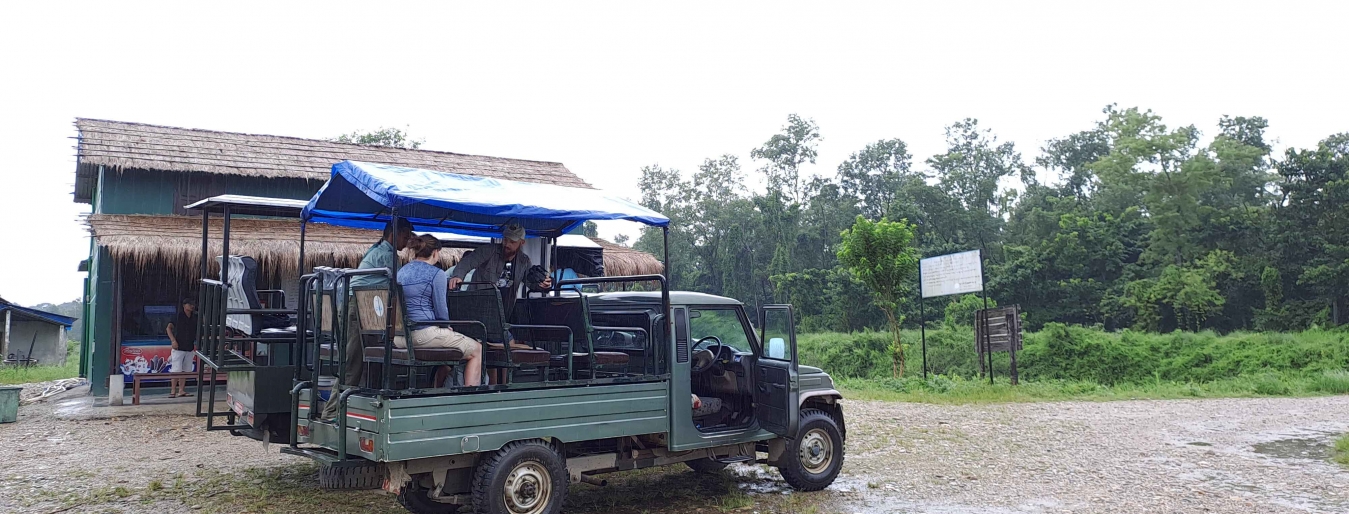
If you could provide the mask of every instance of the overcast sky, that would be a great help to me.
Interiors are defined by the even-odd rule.
[[[23,305],[80,298],[83,278],[76,265],[89,254],[89,240],[79,218],[88,208],[73,202],[75,116],[196,128],[317,138],[382,126],[407,127],[428,149],[560,162],[596,187],[635,197],[639,167],[655,163],[691,172],[704,158],[735,153],[751,171],[748,153],[782,126],[789,112],[815,119],[822,131],[818,163],[808,171],[830,175],[848,154],[877,139],[901,137],[919,162],[944,149],[943,126],[972,116],[1032,159],[1046,140],[1091,127],[1107,103],[1153,109],[1171,126],[1194,124],[1211,136],[1221,115],[1264,115],[1279,146],[1311,147],[1330,133],[1349,131],[1347,2],[1133,2],[711,3],[670,2],[665,9],[642,3],[493,3],[489,8],[382,2],[353,7],[337,2],[230,4],[215,10],[195,1],[149,4],[10,2],[0,8],[0,294]],[[608,225],[601,235],[628,228]]]

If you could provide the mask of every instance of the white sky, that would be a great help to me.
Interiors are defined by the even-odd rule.
[[[652,162],[690,172],[705,158],[733,152],[751,170],[748,154],[795,113],[817,120],[824,138],[814,172],[830,174],[848,154],[879,138],[903,138],[918,162],[943,150],[943,126],[973,116],[1032,159],[1044,141],[1090,127],[1108,102],[1154,109],[1172,126],[1195,124],[1211,136],[1221,115],[1261,115],[1270,120],[1269,135],[1285,146],[1306,147],[1335,132],[1349,131],[1347,2],[1134,2],[708,3],[671,2],[666,9],[632,3],[495,3],[487,8],[403,3],[230,3],[223,10],[188,1],[126,7],[108,2],[9,2],[0,12],[0,296],[24,304],[65,301],[80,297],[83,276],[75,267],[88,253],[87,233],[77,219],[87,206],[72,203],[75,116],[209,129],[320,138],[360,129],[406,125],[429,149],[560,162],[597,187],[635,197],[638,169]]]

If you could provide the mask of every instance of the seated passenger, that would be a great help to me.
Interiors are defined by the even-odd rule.
[[[400,269],[397,276],[398,283],[402,286],[408,320],[414,323],[450,320],[446,302],[448,278],[446,272],[435,265],[440,259],[441,242],[431,235],[420,235],[410,239],[407,246],[414,252],[414,260]],[[451,348],[460,350],[464,355],[464,386],[476,386],[481,384],[481,370],[482,348],[479,342],[448,327],[436,326],[423,326],[411,331],[411,345],[415,348]],[[442,387],[448,375],[449,367],[442,367],[436,371],[435,382],[436,387]],[[400,343],[402,339],[396,339],[395,344]]]

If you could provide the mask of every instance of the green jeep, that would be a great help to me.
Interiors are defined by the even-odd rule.
[[[614,371],[608,378],[564,381],[527,389],[397,398],[348,396],[344,420],[334,423],[298,416],[296,447],[285,450],[318,459],[328,466],[324,473],[354,481],[383,479],[385,489],[398,494],[399,503],[416,513],[478,512],[491,513],[559,513],[568,482],[604,483],[595,475],[682,462],[697,471],[718,471],[734,461],[774,465],[793,488],[810,492],[829,486],[838,474],[843,461],[845,430],[840,394],[823,370],[797,364],[791,307],[784,305],[765,306],[760,312],[761,328],[755,331],[740,301],[694,292],[669,292],[673,341],[662,341],[661,292],[612,292],[531,299],[531,310],[580,313],[588,319],[564,321],[592,334],[595,352],[623,352],[634,356],[627,372]],[[299,391],[299,413],[312,409],[312,388]]]
[[[197,410],[208,428],[287,444],[281,451],[321,462],[320,485],[331,488],[383,488],[398,495],[399,504],[416,513],[553,514],[561,511],[568,483],[603,484],[600,474],[683,462],[696,471],[718,471],[734,461],[775,465],[792,488],[810,491],[829,486],[843,465],[845,430],[840,394],[823,370],[798,365],[792,308],[770,304],[751,314],[736,300],[693,292],[671,292],[664,275],[602,276],[552,280],[551,290],[512,294],[505,303],[497,286],[447,292],[450,320],[412,322],[404,317],[396,267],[355,270],[317,267],[301,274],[296,308],[289,308],[280,291],[257,291],[256,262],[230,253],[231,216],[299,218],[299,270],[311,269],[305,255],[306,227],[313,222],[367,229],[409,223],[415,230],[477,236],[499,234],[508,223],[519,223],[537,241],[535,262],[557,263],[558,239],[592,219],[636,221],[663,230],[668,268],[669,219],[651,210],[595,190],[508,181],[346,160],[334,165],[332,177],[309,202],[224,195],[186,206],[202,212],[203,226],[210,227],[213,213],[222,217],[219,277],[209,276],[210,231],[203,231]],[[497,378],[487,385],[462,386],[430,378],[450,366],[461,372],[468,361],[451,350],[397,348],[397,339],[424,325],[449,326],[484,343],[483,371]],[[324,385],[360,365],[364,377],[330,392]],[[216,375],[228,375],[224,411],[216,411]],[[382,287],[351,284],[360,275],[384,275]],[[263,293],[279,293],[263,306]]]

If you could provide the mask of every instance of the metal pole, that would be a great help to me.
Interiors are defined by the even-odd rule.
[[[222,306],[220,310],[221,315],[219,320],[222,332],[227,325],[228,317],[225,313],[229,310],[228,293],[230,286],[228,275],[230,233],[232,215],[230,205],[225,205],[223,209],[222,242],[221,273],[221,293],[220,302]],[[224,350],[222,345],[217,345],[216,354],[212,362],[221,363]]]
[[[988,306],[986,293],[981,291],[981,295],[983,298],[983,312],[979,315],[982,328],[982,336],[981,338],[985,354],[987,359],[988,375],[990,385],[994,384],[994,375],[991,342],[988,331],[989,329],[987,312]]]
[[[925,315],[925,305],[921,279],[922,275],[921,260],[919,266],[920,286],[919,294],[920,298],[920,328],[922,355],[922,364],[924,381],[928,378],[928,368],[925,333],[925,326],[926,322]]]
[[[665,335],[665,340],[668,345],[672,340],[671,328],[673,323],[673,319],[670,306],[669,289],[669,285],[671,281],[670,275],[671,271],[669,252],[669,230],[668,225],[663,227],[663,252],[664,256],[663,269],[664,275],[666,279],[662,285],[662,313],[664,317],[663,323]]]

